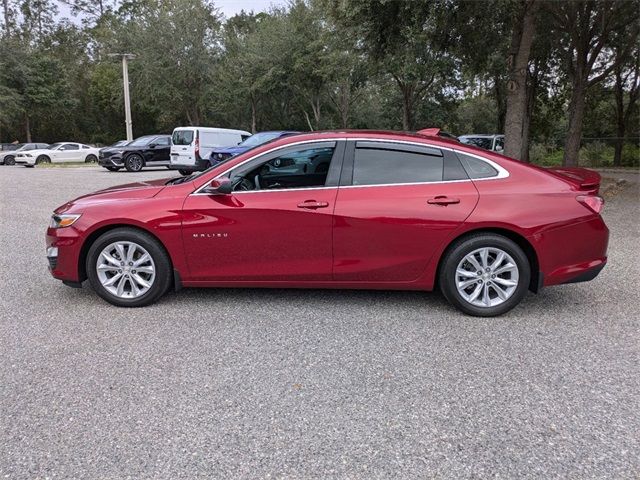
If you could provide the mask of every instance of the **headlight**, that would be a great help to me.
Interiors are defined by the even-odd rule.
[[[80,218],[81,214],[53,214],[51,220],[50,227],[55,229],[68,227],[72,225]]]

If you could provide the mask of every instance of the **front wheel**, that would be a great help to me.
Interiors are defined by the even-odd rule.
[[[5,157],[4,164],[8,166],[15,165],[15,157],[11,155],[9,155]]]
[[[125,167],[127,171],[132,172],[137,172],[141,171],[144,165],[144,160],[140,155],[136,154],[131,154],[126,158],[125,162]]]
[[[465,313],[476,316],[489,317],[504,314],[516,306],[525,295],[528,289],[531,276],[530,264],[526,255],[516,243],[504,236],[493,234],[478,234],[461,239],[450,247],[441,264],[439,281],[442,292],[449,302]]]
[[[149,234],[132,228],[117,228],[102,235],[92,244],[87,255],[86,268],[87,274],[92,287],[100,297],[117,306],[128,307],[140,307],[156,302],[171,286],[172,270],[170,259],[161,244]]]

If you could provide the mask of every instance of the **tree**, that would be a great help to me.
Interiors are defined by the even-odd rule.
[[[613,166],[620,166],[622,163],[622,153],[624,142],[624,138],[631,118],[637,106],[638,97],[640,93],[640,56],[636,45],[635,51],[627,57],[626,62],[622,59],[615,62],[614,75],[615,113],[616,137]],[[615,52],[616,57],[624,55],[624,47],[618,46]]]
[[[528,150],[528,133],[530,113],[529,105],[531,101],[529,81],[529,60],[534,39],[536,14],[539,4],[539,0],[521,0],[519,15],[515,16],[515,20],[512,29],[512,36],[510,52],[508,59],[509,73],[509,80],[507,84],[507,95],[505,125],[505,142],[504,151],[505,155],[518,159],[526,159]]]
[[[585,99],[587,90],[607,78],[610,74],[628,53],[638,39],[638,14],[640,3],[636,0],[621,0],[617,1],[605,0],[596,1],[588,0],[566,2],[551,2],[546,5],[551,14],[556,28],[565,34],[561,44],[565,70],[571,86],[571,97],[568,108],[568,129],[563,158],[563,166],[576,166],[580,147],[585,110]],[[618,57],[612,53],[612,40],[615,32],[626,32],[624,55]]]

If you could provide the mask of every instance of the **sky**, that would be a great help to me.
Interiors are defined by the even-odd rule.
[[[240,12],[241,10],[259,12],[266,11],[272,6],[283,6],[289,3],[285,0],[214,0],[214,4],[223,15],[228,18]],[[67,5],[61,2],[58,2],[60,17],[66,17],[74,20]]]

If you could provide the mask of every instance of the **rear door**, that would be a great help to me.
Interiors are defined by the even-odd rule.
[[[473,211],[478,200],[478,193],[473,183],[469,180],[453,152],[421,145],[371,141],[351,141],[347,146],[344,165],[334,215],[334,255],[333,278],[337,281],[390,282],[406,282],[416,280],[422,276],[434,251],[440,247]]]
[[[171,162],[180,165],[195,166],[195,149],[196,131],[193,129],[177,129],[173,131],[171,146]]]

